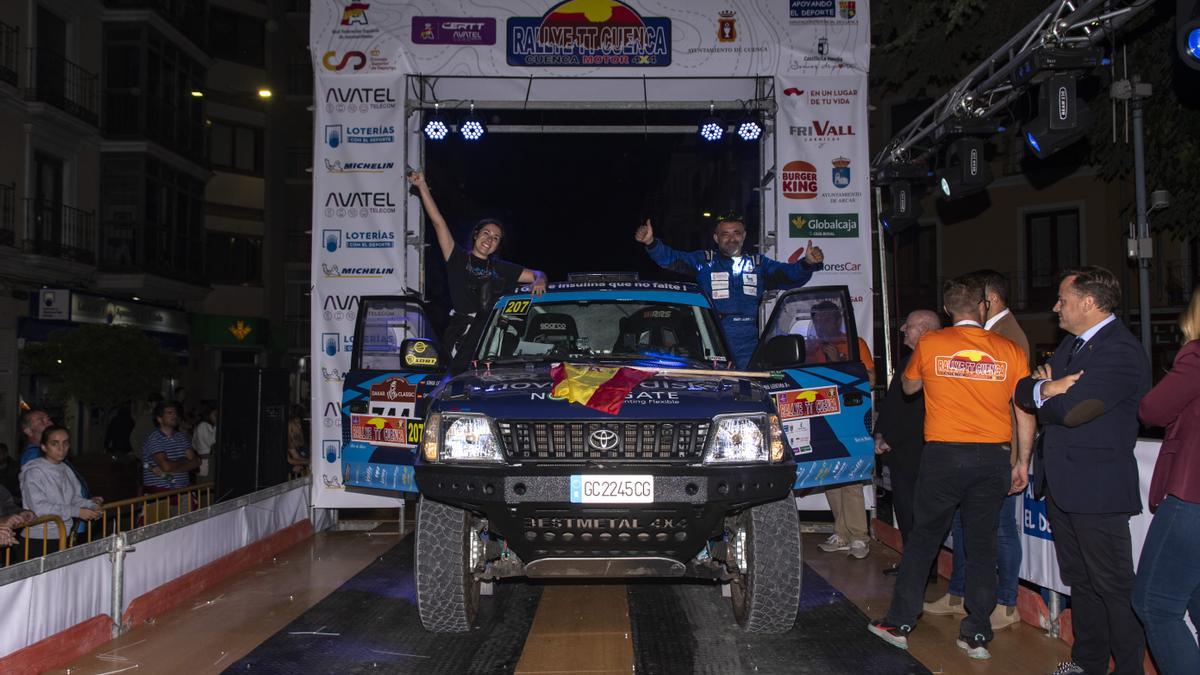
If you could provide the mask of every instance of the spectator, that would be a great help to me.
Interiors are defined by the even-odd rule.
[[[206,404],[201,414],[200,420],[195,429],[192,436],[192,446],[200,459],[200,465],[198,477],[202,482],[210,478],[210,456],[216,440],[216,426],[218,418],[218,411],[216,407],[210,404]]]
[[[27,444],[20,457],[20,466],[23,467],[28,462],[41,456],[41,448],[40,444],[43,431],[52,424],[51,418],[44,410],[33,408],[22,413],[18,420],[18,426]]]
[[[1139,416],[1146,425],[1167,427],[1150,485],[1149,506],[1155,512],[1142,552],[1132,595],[1133,607],[1145,628],[1147,639],[1160,673],[1167,675],[1200,673],[1200,653],[1193,633],[1184,621],[1185,612],[1190,614],[1193,625],[1200,623],[1200,289],[1195,289],[1187,309],[1180,315],[1179,324],[1186,342],[1175,359],[1172,369],[1139,403]]]
[[[177,404],[169,402],[161,402],[155,406],[153,414],[157,428],[150,433],[142,449],[144,490],[148,493],[164,492],[187,487],[189,483],[188,472],[199,467],[200,463],[188,436],[179,430],[179,410]]]
[[[1129,518],[1141,510],[1137,461],[1133,453],[1139,429],[1138,405],[1150,386],[1150,367],[1143,347],[1112,311],[1120,305],[1121,286],[1111,271],[1095,266],[1067,271],[1061,280],[1055,309],[1062,329],[1068,333],[1049,362],[1018,384],[1017,399],[1025,409],[1035,410],[1043,431],[1035,466],[1035,495],[1044,496],[1061,577],[1071,590],[1073,640],[1072,659],[1057,666],[1056,675],[1107,673],[1111,656],[1117,674],[1142,673],[1146,638],[1131,605],[1134,574]]]
[[[60,517],[69,533],[75,520],[90,521],[101,517],[101,498],[88,499],[81,496],[82,489],[75,472],[64,462],[70,450],[69,432],[63,426],[51,425],[44,430],[40,446],[43,456],[29,462],[22,467],[20,478],[24,506],[40,517],[51,515]],[[31,540],[38,539],[43,541],[44,548],[31,547],[31,551],[51,553],[59,549],[57,525],[50,522],[26,528],[25,537]]]
[[[136,408],[132,411],[134,422],[134,427],[130,439],[131,447],[136,451],[140,451],[151,433],[155,430],[156,424],[153,412],[163,400],[160,394],[150,394],[146,399],[138,403]]]
[[[35,519],[33,512],[28,510],[23,510],[18,505],[14,496],[6,487],[0,485],[0,547],[16,545],[19,539],[15,532],[21,527]]]
[[[1020,617],[1016,607],[1022,552],[1017,511],[1020,494],[1007,495],[1002,507],[997,535],[997,568],[998,572],[997,605],[991,617],[992,630],[999,630],[1020,622]],[[1028,358],[1029,342],[1023,330],[1007,306],[1008,280],[998,272],[991,270],[981,270],[970,274],[983,285],[988,303],[984,328],[1008,338],[1018,345]],[[966,559],[963,531],[960,514],[956,512],[951,530],[954,543],[953,568],[948,591],[940,600],[924,604],[924,612],[935,615],[966,614],[964,602]],[[1009,462],[1015,466],[1017,460],[1017,448],[1014,443]],[[1016,439],[1016,422],[1014,417],[1013,432]]]
[[[875,450],[887,463],[890,470],[893,504],[897,525],[901,534],[902,542],[906,542],[912,529],[914,496],[921,454],[924,447],[924,431],[925,409],[923,391],[908,397],[902,390],[902,377],[894,377],[888,389],[875,425]],[[905,346],[914,351],[923,334],[942,328],[940,317],[932,310],[915,310],[909,314],[900,328]],[[898,362],[897,373],[903,373],[911,358],[911,351]],[[883,572],[889,576],[897,575],[900,567],[896,564]]]
[[[288,442],[287,451],[287,457],[291,475],[293,477],[301,476],[310,463],[310,453],[303,429],[303,421],[305,414],[304,408],[299,405],[292,405],[288,422],[287,437]]]
[[[106,430],[104,446],[107,452],[118,457],[125,457],[132,451],[131,436],[135,427],[135,423],[128,403],[119,407],[114,416],[110,421]]]
[[[12,457],[9,452],[9,448],[6,443],[0,442],[0,486],[4,487],[12,494],[19,494],[20,490],[19,485],[19,464],[16,458]]]
[[[1005,496],[1023,490],[1028,480],[1028,460],[1035,428],[1032,415],[1014,408],[1013,393],[1019,379],[1028,374],[1027,355],[1011,340],[982,328],[987,302],[982,284],[967,276],[947,282],[943,293],[945,309],[955,322],[953,327],[927,333],[921,339],[903,375],[903,391],[911,396],[924,388],[927,413],[924,428],[925,442],[915,497],[913,530],[905,547],[890,609],[883,619],[871,622],[867,630],[896,647],[907,648],[907,638],[920,615],[927,576],[957,509],[962,510],[967,556],[967,616],[962,619],[956,644],[972,659],[988,659],[992,630],[989,620],[996,603],[996,534],[998,518]],[[1018,465],[1009,465],[1013,413],[1020,425]]]

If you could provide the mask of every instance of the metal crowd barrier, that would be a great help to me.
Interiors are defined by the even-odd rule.
[[[64,550],[115,534],[157,523],[178,515],[185,515],[212,505],[213,501],[213,483],[204,483],[180,489],[150,494],[103,504],[101,517],[93,521],[84,521],[86,526],[83,532],[66,533],[62,519],[54,515],[38,518],[21,529],[45,523],[56,523],[59,534],[59,550]],[[23,542],[23,555],[14,561],[13,549],[18,547],[4,547],[3,566],[29,560],[46,555],[47,544],[42,539],[41,552],[30,556],[30,538],[26,537]]]

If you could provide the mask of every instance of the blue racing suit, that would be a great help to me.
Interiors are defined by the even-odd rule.
[[[802,286],[811,279],[813,272],[823,269],[822,263],[810,265],[802,259],[793,264],[783,263],[759,254],[746,254],[732,259],[715,250],[692,251],[688,252],[678,251],[656,239],[647,249],[647,253],[661,267],[683,274],[692,274],[705,293],[712,301],[732,350],[737,368],[746,369],[759,339],[757,323],[759,303],[767,285],[792,288]]]

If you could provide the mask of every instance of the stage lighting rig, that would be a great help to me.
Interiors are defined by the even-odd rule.
[[[983,191],[991,181],[990,169],[985,156],[985,140],[979,137],[965,136],[952,141],[946,150],[944,166],[935,172],[935,182],[943,199],[953,200]]]
[[[464,140],[473,142],[481,139],[487,132],[486,125],[481,119],[476,116],[473,101],[470,106],[470,110],[466,117],[464,117],[458,128],[458,132]]]
[[[1069,74],[1055,74],[1041,84],[1038,99],[1038,116],[1024,127],[1023,134],[1027,147],[1041,160],[1082,139],[1093,123],[1094,117],[1090,109],[1076,99],[1076,76]]]
[[[1177,0],[1176,25],[1177,36],[1176,41],[1181,60],[1190,68],[1200,70],[1200,0]]]
[[[435,108],[432,115],[426,115],[422,131],[427,139],[433,141],[441,141],[446,138],[450,130],[448,125],[438,110],[438,104],[435,104]]]
[[[1045,46],[1034,51],[1016,65],[1011,75],[1011,80],[1014,85],[1022,85],[1028,83],[1038,83],[1054,75],[1069,72],[1083,72],[1093,69],[1105,61],[1102,50],[1098,48],[1074,48]]]
[[[894,233],[917,223],[922,211],[920,204],[920,194],[923,186],[928,178],[928,168],[922,163],[898,163],[885,166],[876,174],[875,183],[888,189],[888,205],[881,209],[880,219],[885,230]]]
[[[749,142],[757,141],[762,135],[763,129],[762,125],[754,115],[748,115],[737,122],[735,129],[737,135],[741,140]]]
[[[715,115],[715,105],[710,103],[710,109],[709,116],[700,122],[697,128],[697,131],[703,141],[711,143],[721,141],[724,137],[726,126],[724,121]]]

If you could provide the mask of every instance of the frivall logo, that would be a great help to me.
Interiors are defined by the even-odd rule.
[[[395,165],[393,162],[344,162],[337,160],[330,161],[327,157],[324,161],[326,172],[332,174],[359,173],[383,173],[392,170]]]
[[[396,214],[396,207],[390,192],[329,192],[325,200],[325,209],[324,214],[326,218],[365,218],[375,215]]]
[[[395,274],[395,268],[391,267],[357,267],[341,266],[324,263],[321,266],[325,279],[342,278],[381,278],[391,276]]]
[[[816,120],[811,125],[803,126],[789,126],[790,135],[800,137],[804,140],[829,140],[856,135],[851,124],[838,124],[831,121]]]
[[[366,113],[372,111],[390,111],[398,108],[392,89],[388,87],[344,87],[336,86],[327,88],[324,98],[327,113]]]

